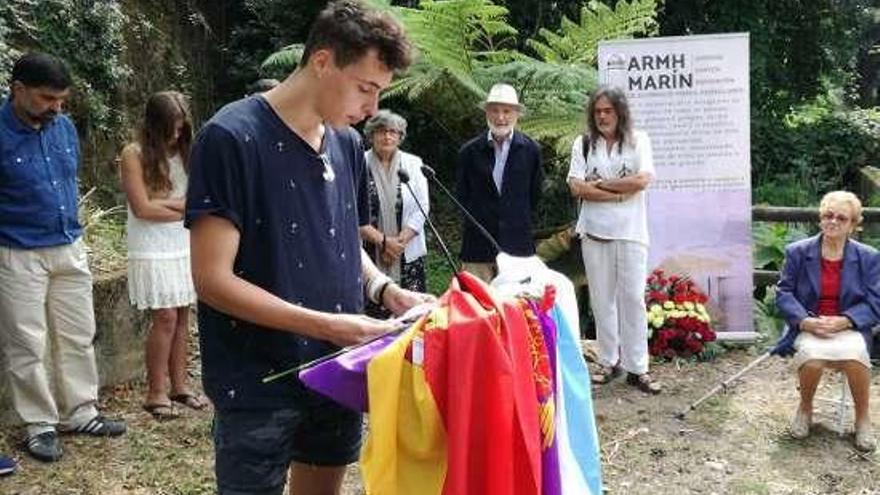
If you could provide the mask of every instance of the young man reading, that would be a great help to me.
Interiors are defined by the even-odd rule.
[[[220,110],[202,129],[193,148],[186,217],[191,233],[193,276],[199,298],[199,317],[205,389],[216,407],[214,435],[219,494],[282,494],[290,466],[290,494],[338,494],[346,465],[357,459],[360,450],[361,416],[306,390],[294,376],[264,384],[260,380],[268,374],[319,358],[342,346],[362,342],[391,330],[389,323],[361,316],[364,295],[398,314],[432,297],[403,290],[379,272],[359,246],[358,226],[366,223],[365,167],[361,142],[350,126],[377,112],[379,92],[391,82],[393,72],[410,64],[410,46],[400,25],[389,16],[372,10],[353,0],[332,1],[313,24],[299,68],[274,89],[233,103]]]

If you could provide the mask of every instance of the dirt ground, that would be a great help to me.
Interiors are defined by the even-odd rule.
[[[665,394],[648,398],[620,380],[593,392],[599,426],[606,493],[631,495],[652,494],[880,494],[880,454],[860,455],[852,448],[852,420],[848,417],[843,437],[835,432],[835,406],[817,400],[814,431],[808,439],[798,442],[787,437],[787,426],[798,399],[792,372],[787,363],[774,357],[762,363],[727,394],[711,399],[681,422],[674,414],[755,358],[748,350],[729,351],[710,363],[656,363],[654,374],[665,383]],[[108,414],[125,418],[131,431],[120,439],[91,439],[63,436],[65,454],[61,462],[49,466],[32,460],[21,451],[21,429],[5,428],[0,434],[0,451],[14,455],[22,462],[18,474],[0,479],[0,495],[126,495],[214,494],[210,432],[211,412],[182,411],[184,417],[159,424],[140,409],[142,385],[105,390],[103,407]],[[837,398],[840,393],[840,378],[836,374],[825,377],[819,397]],[[880,379],[876,372],[872,381],[873,422],[880,431]],[[357,469],[353,467],[347,475],[344,495],[363,494]]]

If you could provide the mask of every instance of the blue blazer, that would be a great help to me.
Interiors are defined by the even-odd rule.
[[[495,185],[492,174],[495,162],[494,148],[488,141],[488,131],[485,130],[460,148],[458,159],[456,197],[470,212],[494,237],[504,252],[516,256],[532,256],[535,252],[532,230],[532,214],[538,202],[543,180],[543,167],[540,146],[520,131],[514,131],[502,181],[502,190],[500,195]],[[463,232],[460,259],[466,262],[493,262],[497,254],[492,246],[470,222],[463,218]]]
[[[776,290],[776,305],[783,315],[787,324],[788,330],[770,353],[786,356],[794,352],[793,344],[799,332],[799,324],[805,318],[816,314],[821,287],[821,234],[790,244],[786,249],[784,266]],[[865,339],[869,350],[871,346],[872,328],[880,322],[880,254],[875,248],[850,239],[845,243],[838,305],[842,316],[848,317]]]

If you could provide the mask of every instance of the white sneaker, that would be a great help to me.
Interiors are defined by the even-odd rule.
[[[862,428],[857,428],[855,434],[854,445],[857,450],[867,453],[872,452],[876,449],[876,440],[870,427],[870,426]]]
[[[805,415],[799,407],[792,421],[790,428],[790,433],[793,438],[798,439],[804,439],[809,436],[810,424],[810,420],[806,414]]]

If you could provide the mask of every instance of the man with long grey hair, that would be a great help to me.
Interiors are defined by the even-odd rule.
[[[573,142],[568,180],[572,195],[581,201],[576,230],[582,240],[582,252],[588,281],[591,307],[595,318],[599,352],[600,370],[592,376],[595,383],[607,383],[624,370],[628,372],[627,383],[654,395],[662,390],[648,373],[647,322],[644,298],[647,269],[648,236],[645,191],[654,176],[650,139],[646,133],[633,129],[628,103],[622,90],[606,86],[598,89],[591,97],[586,107],[587,133]]]

